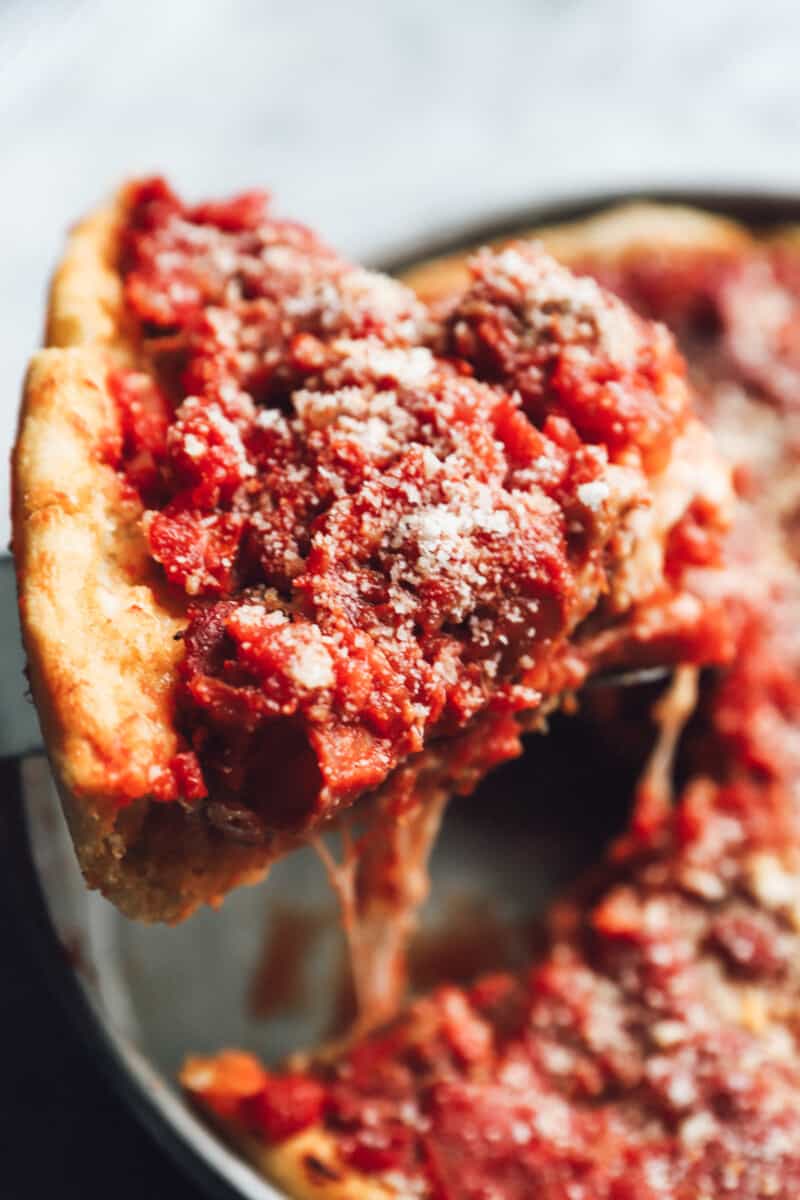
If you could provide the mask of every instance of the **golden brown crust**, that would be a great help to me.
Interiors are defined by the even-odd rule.
[[[64,256],[53,277],[49,298],[44,344],[50,347],[106,346],[116,353],[128,350],[123,333],[123,304],[121,280],[115,265],[118,231],[126,211],[127,193],[123,188],[113,203],[104,206],[75,226],[70,235]]]
[[[683,206],[642,202],[622,205],[583,220],[539,227],[493,243],[499,246],[519,238],[531,237],[541,241],[549,253],[568,265],[587,258],[609,264],[623,261],[643,249],[656,247],[663,253],[696,248],[706,250],[737,250],[751,242],[753,238],[742,226],[724,217]],[[458,253],[429,260],[404,271],[400,277],[427,302],[443,297],[461,287],[469,280],[466,259],[476,245]]]
[[[114,414],[105,384],[106,363],[101,352],[89,347],[42,351],[34,357],[27,378],[20,431],[15,457],[14,538],[25,639],[35,697],[40,707],[48,745],[62,783],[77,796],[103,809],[109,790],[130,797],[147,795],[149,773],[169,761],[177,746],[171,720],[169,683],[180,649],[172,635],[182,627],[182,612],[168,610],[151,573],[134,503],[124,500],[116,472],[101,460],[102,441],[113,431]]]
[[[22,628],[32,689],[48,751],[82,868],[89,884],[100,889],[131,916],[148,920],[180,920],[202,902],[214,903],[235,884],[264,874],[266,850],[227,843],[178,805],[159,806],[146,798],[155,775],[168,764],[178,745],[173,724],[172,692],[181,645],[173,637],[185,622],[183,604],[163,587],[148,555],[140,527],[138,504],[125,496],[117,473],[104,461],[103,448],[116,433],[117,415],[105,382],[110,359],[129,359],[132,351],[122,325],[120,280],[114,267],[115,241],[125,207],[125,191],[115,202],[76,228],[52,284],[47,325],[48,348],[35,355],[28,371],[13,462],[12,523]]]

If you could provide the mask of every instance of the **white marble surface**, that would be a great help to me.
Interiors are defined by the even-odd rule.
[[[800,188],[800,4],[795,0],[527,0],[351,0],[338,4],[324,0],[138,0],[134,5],[101,0],[5,0],[0,6],[0,373],[0,440],[10,445],[24,360],[39,338],[45,285],[68,222],[128,174],[163,169],[187,192],[197,196],[255,183],[271,185],[284,211],[310,220],[347,251],[372,257],[447,225],[565,190],[674,182]]]

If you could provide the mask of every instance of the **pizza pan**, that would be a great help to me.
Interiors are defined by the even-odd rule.
[[[173,1080],[186,1052],[209,1052],[226,1045],[251,1049],[272,1060],[329,1034],[343,995],[340,939],[322,870],[311,851],[302,851],[278,864],[264,884],[239,890],[217,911],[204,910],[178,928],[148,927],[129,922],[81,882],[44,757],[34,754],[3,766],[7,794],[0,809],[0,864],[19,923],[33,943],[55,995],[66,1004],[89,1054],[103,1065],[129,1107],[192,1178],[203,1195],[228,1199],[279,1200],[279,1194],[227,1149],[184,1102]],[[514,963],[535,941],[536,919],[555,890],[577,874],[622,823],[637,763],[623,760],[591,724],[557,716],[547,739],[534,735],[524,758],[499,770],[473,799],[453,802],[432,862],[432,895],[425,909],[416,963],[420,984],[430,984],[438,967],[450,974]],[[383,266],[396,270],[428,257],[546,223],[580,217],[637,195],[633,193],[575,197],[496,217],[408,247]],[[704,207],[760,227],[800,220],[800,197],[680,190],[649,190],[647,198]],[[8,747],[21,720],[23,697],[0,695],[0,746]],[[0,626],[9,623],[10,596],[5,597]],[[26,749],[35,741],[27,730],[20,737]],[[463,949],[462,962],[454,960],[454,947]]]

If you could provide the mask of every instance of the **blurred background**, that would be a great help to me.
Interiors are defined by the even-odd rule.
[[[468,222],[505,215],[534,201],[588,191],[707,185],[790,192],[800,190],[800,6],[796,0],[672,0],[438,0],[279,3],[274,0],[0,0],[0,376],[1,489],[7,493],[6,463],[25,360],[40,338],[47,281],[70,223],[128,176],[162,170],[189,197],[222,194],[256,184],[272,188],[281,212],[307,220],[343,250],[374,263]],[[105,1198],[112,1180],[115,1198],[194,1195],[108,1089],[25,955],[25,932],[4,918],[0,1027],[4,1032],[4,1081],[0,1112],[4,1161],[0,1193],[9,1200],[58,1194]],[[2,543],[9,537],[4,504],[0,510]]]
[[[341,249],[372,260],[467,220],[512,210],[540,197],[587,189],[706,183],[789,189],[800,184],[800,7],[795,0],[676,0],[668,6],[656,0],[360,0],[290,2],[271,0],[0,0],[0,256],[4,284],[0,301],[0,364],[2,395],[0,436],[9,443],[20,380],[27,356],[39,340],[46,283],[69,223],[131,174],[162,171],[195,198],[259,184],[272,188],[281,211],[311,222]]]

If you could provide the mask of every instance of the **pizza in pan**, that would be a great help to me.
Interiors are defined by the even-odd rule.
[[[761,239],[714,216],[667,208],[637,207],[538,235],[572,266],[592,274],[647,317],[668,321],[687,355],[698,406],[732,465],[738,503],[715,584],[736,649],[729,666],[706,680],[684,749],[687,781],[675,803],[654,803],[647,777],[635,800],[628,829],[608,851],[600,868],[550,913],[547,946],[526,972],[495,974],[460,988],[445,984],[407,1006],[398,1016],[333,1051],[296,1057],[284,1070],[267,1069],[250,1054],[232,1051],[187,1061],[181,1080],[191,1099],[272,1179],[297,1198],[471,1200],[703,1200],[731,1195],[740,1200],[793,1200],[800,1192],[800,809],[800,641],[796,632],[800,591],[800,477],[795,426],[800,387],[800,255],[793,231]],[[469,279],[463,260],[431,263],[412,277],[433,312],[474,311],[474,301],[452,300]],[[493,320],[457,332],[460,346],[495,354]]]
[[[363,795],[381,813],[379,826],[412,843],[421,868],[445,796],[469,790],[492,765],[520,752],[520,737],[593,671],[622,662],[718,662],[732,651],[731,633],[717,583],[719,547],[731,506],[729,475],[693,407],[683,361],[667,329],[525,241],[474,256],[464,283],[429,303],[406,285],[348,263],[302,225],[275,217],[261,192],[192,207],[157,179],[132,184],[75,230],[52,285],[45,348],[30,364],[14,461],[13,537],[31,688],[84,875],[130,916],[175,921],[261,874],[276,857],[327,826]],[[370,874],[385,880],[394,845]]]
[[[682,798],[674,818],[649,841],[634,837],[616,852],[602,884],[555,911],[550,950],[524,974],[484,976],[469,987],[441,986],[331,1060],[325,1057],[270,1073],[251,1055],[233,1051],[186,1061],[181,1078],[190,1097],[267,1176],[295,1197],[424,1197],[439,1200],[529,1200],[696,1200],[699,1196],[796,1197],[800,1183],[800,1059],[795,1042],[800,1000],[798,917],[800,849],[796,811],[787,812],[786,797],[738,780],[721,787],[707,780],[696,782]]]

